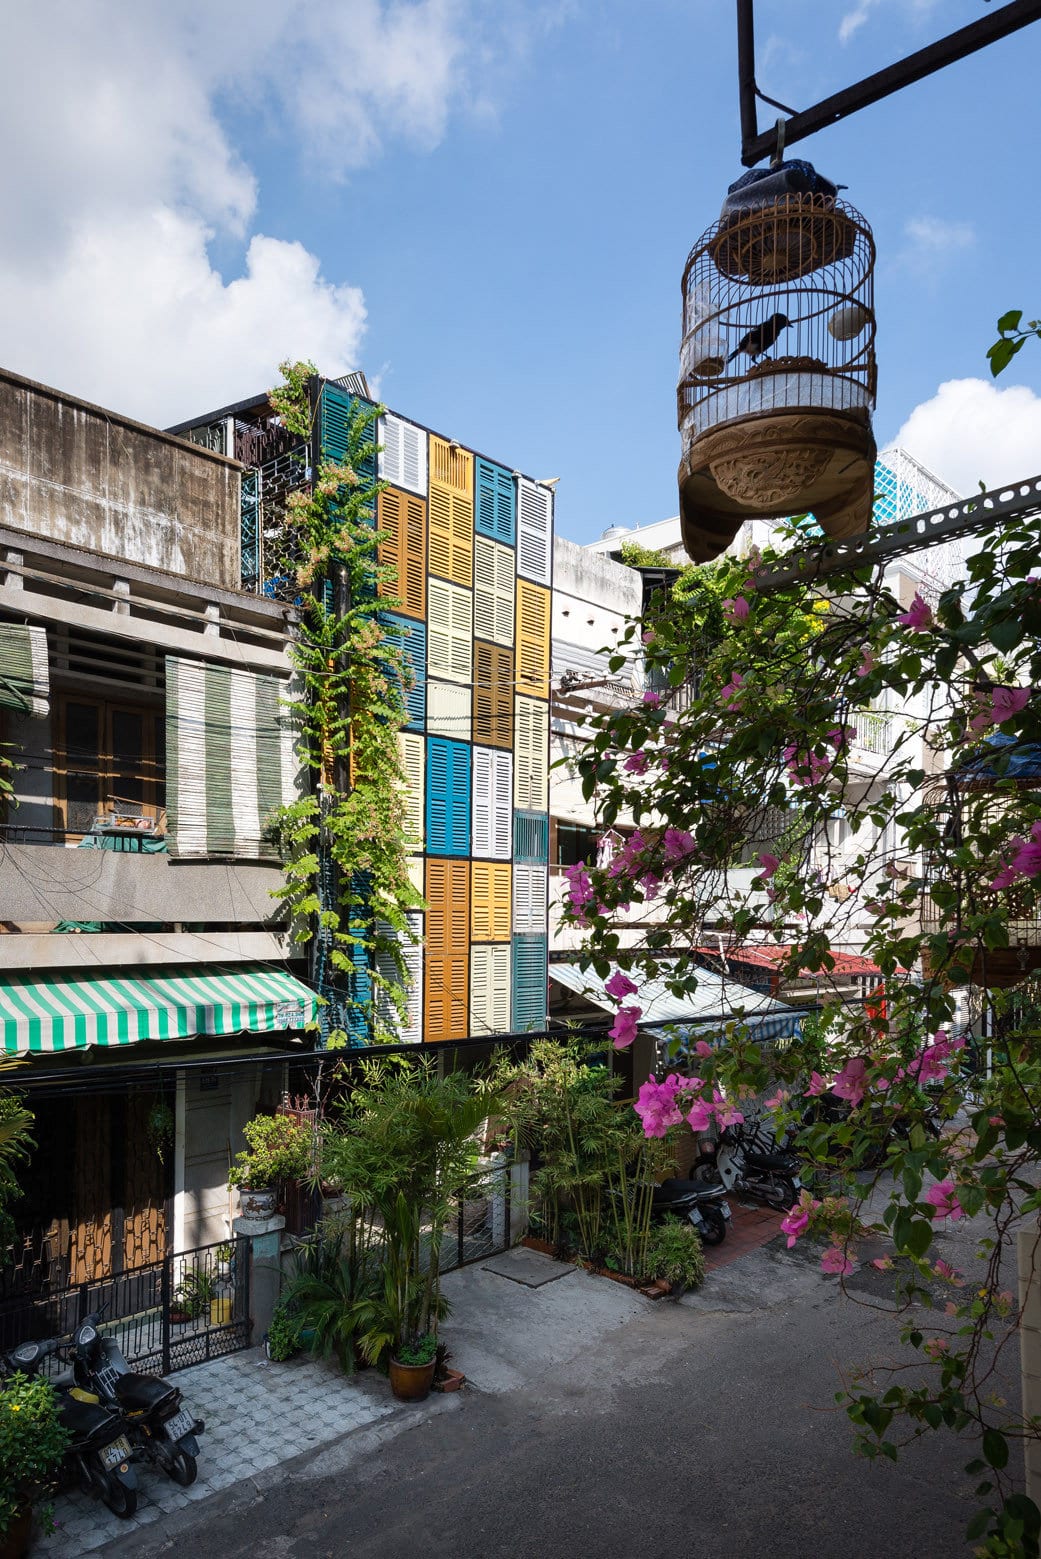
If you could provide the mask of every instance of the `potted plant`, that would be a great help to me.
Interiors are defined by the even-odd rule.
[[[243,1131],[248,1147],[238,1153],[229,1174],[228,1184],[239,1189],[241,1216],[257,1219],[268,1218],[275,1212],[279,1191],[288,1180],[304,1178],[311,1171],[314,1148],[314,1131],[311,1125],[286,1115],[258,1115],[247,1123]]]
[[[171,1311],[171,1319],[180,1323],[196,1320],[207,1311],[216,1294],[216,1282],[211,1273],[200,1267],[193,1267],[185,1271],[174,1292],[174,1301]]]
[[[30,1378],[17,1373],[0,1384],[0,1559],[21,1559],[29,1547],[34,1504],[50,1492],[68,1443],[68,1434],[60,1420],[58,1405],[50,1383],[43,1377]]]

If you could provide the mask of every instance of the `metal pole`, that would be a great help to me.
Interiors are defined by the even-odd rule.
[[[758,138],[758,117],[756,99],[754,32],[754,0],[737,0],[737,31],[739,96],[742,148],[750,146]]]

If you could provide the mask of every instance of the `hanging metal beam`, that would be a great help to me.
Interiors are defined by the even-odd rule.
[[[966,26],[803,111],[792,113],[784,123],[784,144],[788,146],[828,126],[1041,19],[1041,0],[1013,0]],[[777,127],[759,134],[756,99],[763,98],[755,83],[753,0],[737,0],[739,85],[743,164],[749,167],[775,152],[777,144]]]
[[[797,582],[810,583],[827,575],[891,561],[975,533],[992,530],[1001,523],[1041,518],[1041,475],[919,514],[859,537],[827,542],[790,553],[781,564],[756,575],[756,594],[768,594]]]

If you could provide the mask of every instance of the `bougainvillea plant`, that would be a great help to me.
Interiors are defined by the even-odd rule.
[[[641,635],[650,686],[633,707],[600,716],[579,767],[604,829],[631,821],[636,827],[610,862],[570,868],[570,917],[585,929],[585,957],[617,1001],[613,1043],[629,1046],[641,1022],[641,980],[662,973],[676,996],[695,989],[706,948],[773,943],[782,982],[814,977],[822,1008],[785,1047],[759,1044],[738,1009],[715,1037],[687,1047],[674,1037],[668,1062],[642,1086],[636,1105],[648,1134],[660,1135],[685,1120],[696,1130],[717,1130],[755,1110],[781,1138],[790,1132],[815,1181],[784,1221],[788,1241],[823,1239],[820,1269],[844,1282],[862,1260],[865,1237],[887,1242],[904,1342],[919,1369],[855,1383],[844,1399],[864,1453],[894,1457],[909,1438],[943,1426],[976,1439],[979,1508],[968,1533],[991,1554],[1038,1553],[1037,1507],[1014,1489],[1012,1455],[1041,1428],[994,1397],[993,1358],[1016,1338],[1014,1227],[1039,1233],[1041,1142],[1041,655],[1041,521],[1008,521],[969,542],[965,564],[914,588],[880,568],[770,588],[771,554],[726,561],[703,576],[690,570],[617,648],[616,670]],[[969,1285],[937,1254],[936,1238],[964,1217],[987,1220],[979,1241],[981,1276]],[[850,1000],[835,976],[837,952],[859,948],[881,971],[872,1000]],[[921,1321],[942,1287],[936,1326]],[[620,919],[639,930],[635,947],[619,931]]]
[[[362,474],[376,456],[374,426],[382,407],[360,405],[349,418],[345,456],[339,463],[321,460],[310,484],[289,494],[277,567],[299,586],[298,629],[289,654],[298,674],[289,713],[299,733],[298,756],[311,782],[305,795],[281,809],[274,822],[282,843],[285,883],[276,893],[290,908],[296,941],[308,944],[316,934],[324,941],[340,1006],[359,1012],[377,1044],[399,1038],[391,1013],[406,1020],[409,981],[402,946],[413,939],[407,911],[423,906],[407,870],[406,785],[397,737],[407,718],[404,701],[407,673],[402,654],[386,639],[378,614],[401,604],[390,594],[397,583],[380,563],[375,501],[384,483]],[[285,426],[304,440],[311,439],[314,411],[310,389],[317,373],[312,363],[284,363],[271,399]],[[357,983],[351,976],[363,968],[370,979]]]

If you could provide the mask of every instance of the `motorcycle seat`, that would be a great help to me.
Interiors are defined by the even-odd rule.
[[[677,1203],[693,1198],[703,1201],[711,1201],[720,1200],[726,1193],[723,1185],[690,1180],[672,1179],[664,1182],[656,1190],[652,1199],[655,1206]]]
[[[750,1168],[770,1172],[781,1175],[790,1176],[797,1168],[797,1163],[787,1154],[756,1151],[748,1151],[746,1155],[747,1164]]]
[[[85,1402],[64,1393],[58,1393],[59,1415],[63,1423],[77,1440],[92,1436],[106,1424],[111,1424],[114,1428],[119,1421],[109,1408],[103,1406],[96,1402]]]
[[[126,1373],[117,1377],[115,1384],[115,1391],[117,1399],[122,1406],[133,1412],[144,1412],[150,1410],[173,1395],[177,1388],[158,1377],[132,1373]]]

